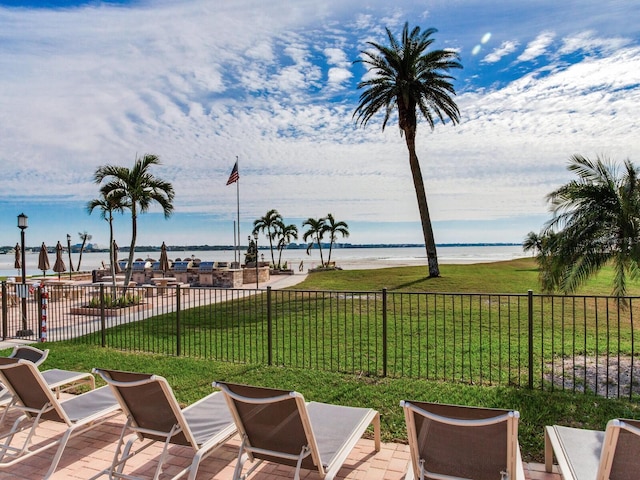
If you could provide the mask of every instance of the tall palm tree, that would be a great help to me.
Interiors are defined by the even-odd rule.
[[[291,241],[298,238],[298,231],[297,226],[293,224],[285,225],[284,222],[280,222],[277,227],[277,232],[278,241],[277,245],[278,253],[278,262],[277,267],[281,269],[281,260],[282,252]]]
[[[417,26],[410,32],[406,22],[399,42],[387,27],[389,46],[382,45],[372,42],[367,42],[373,51],[362,51],[363,58],[354,63],[364,63],[372,76],[358,84],[358,88],[366,89],[360,94],[360,101],[353,115],[361,126],[365,126],[380,110],[384,110],[383,131],[393,112],[397,110],[399,127],[404,136],[409,154],[409,161],[420,214],[429,268],[429,277],[440,276],[435,242],[423,179],[415,145],[418,117],[422,117],[433,130],[437,119],[444,123],[447,117],[455,124],[459,122],[459,110],[452,97],[456,94],[452,83],[453,77],[448,74],[449,70],[462,68],[458,54],[451,50],[428,50],[434,40],[431,36],[438,30],[431,28],[423,31]]]
[[[307,250],[307,254],[310,254],[310,251],[314,244],[314,242],[318,245],[322,267],[325,265],[323,258],[322,246],[321,242],[326,231],[325,227],[326,225],[326,219],[324,218],[315,219],[310,217],[302,223],[302,227],[308,226],[309,228],[303,233],[303,241],[307,242],[310,238],[312,240],[308,245]]]
[[[547,289],[558,288],[567,293],[573,292],[607,263],[612,262],[614,270],[613,295],[624,296],[626,292],[627,277],[637,279],[640,275],[640,191],[639,174],[636,168],[629,160],[625,161],[623,172],[618,172],[617,166],[607,159],[598,157],[593,161],[580,155],[573,155],[567,168],[579,177],[547,195],[554,216],[546,225],[547,231],[556,233],[550,249],[550,260],[546,263]]]
[[[175,195],[172,184],[156,177],[150,173],[150,167],[154,165],[160,165],[159,157],[147,154],[136,159],[132,168],[109,165],[100,166],[94,174],[94,181],[99,184],[106,180],[102,187],[102,191],[107,198],[112,198],[126,206],[131,211],[132,225],[132,231],[127,270],[125,276],[125,286],[130,281],[137,237],[137,218],[139,214],[146,213],[153,204],[157,203],[162,208],[165,218],[170,217],[174,208],[172,203]]]
[[[90,215],[95,209],[99,209],[101,217],[107,221],[109,226],[109,235],[110,255],[109,260],[112,280],[114,289],[115,289],[116,274],[115,257],[115,253],[113,249],[114,241],[113,218],[114,212],[123,213],[126,206],[118,200],[105,194],[105,192],[101,190],[101,196],[88,202],[86,209]]]
[[[329,233],[330,237],[329,253],[327,263],[328,265],[331,261],[332,246],[336,242],[338,233],[343,237],[349,237],[348,224],[342,221],[336,222],[332,214],[330,212],[326,218],[325,230]]]
[[[276,209],[271,209],[262,217],[254,221],[253,233],[260,232],[264,232],[269,240],[272,264],[275,266],[275,261],[273,243],[278,222],[282,222],[282,218]]]
[[[83,252],[85,248],[87,242],[91,240],[92,239],[92,235],[88,234],[89,233],[85,231],[83,232],[78,232],[78,234],[82,242],[79,254],[79,258],[78,263],[76,270],[76,271],[80,271],[81,264]]]

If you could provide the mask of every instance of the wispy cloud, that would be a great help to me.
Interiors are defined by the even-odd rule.
[[[528,43],[523,53],[518,56],[518,61],[525,62],[535,59],[545,54],[548,50],[555,38],[555,33],[547,31],[538,35],[535,39]]]
[[[17,198],[48,204],[77,204],[80,208],[97,193],[90,177],[97,166],[107,163],[130,165],[136,153],[158,153],[164,164],[157,172],[175,183],[177,213],[197,213],[223,219],[234,218],[235,192],[224,184],[237,155],[240,159],[243,215],[248,222],[273,207],[291,219],[325,215],[329,210],[344,221],[413,222],[418,218],[406,148],[395,122],[381,132],[382,115],[365,128],[358,128],[351,117],[359,96],[356,85],[364,73],[363,65],[352,63],[369,40],[386,43],[385,25],[398,34],[406,18],[422,18],[424,5],[406,0],[392,6],[377,0],[365,7],[347,2],[288,2],[285,10],[280,3],[245,0],[215,6],[206,0],[164,1],[153,5],[144,3],[121,6],[96,5],[61,11],[0,8],[0,122],[4,136],[0,145],[0,204],[10,204]],[[464,70],[456,72],[462,121],[459,126],[440,125],[432,132],[420,123],[417,144],[433,218],[436,222],[535,217],[546,214],[545,195],[569,177],[564,167],[571,153],[606,153],[619,158],[639,159],[637,108],[640,101],[640,50],[637,39],[597,29],[597,19],[573,31],[546,11],[549,25],[541,32],[538,22],[529,26],[526,15],[491,27],[505,40],[480,61],[463,57]],[[436,47],[468,52],[486,35],[485,26],[471,28],[473,1],[448,20],[446,9],[431,8],[427,21],[439,22]],[[497,73],[497,61],[516,58]],[[0,221],[14,223],[13,215]]]
[[[504,41],[499,48],[495,49],[489,54],[483,58],[482,62],[487,63],[495,63],[499,61],[504,57],[516,51],[516,50],[519,45],[518,41]]]

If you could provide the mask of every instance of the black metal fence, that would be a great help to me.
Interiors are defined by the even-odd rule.
[[[4,338],[19,336],[33,340],[70,340],[127,350],[198,357],[233,362],[266,364],[376,376],[408,377],[491,385],[511,385],[532,388],[594,392],[602,396],[632,398],[640,394],[640,363],[635,338],[639,299],[596,296],[573,296],[524,294],[359,292],[196,288],[192,287],[134,287],[115,291],[109,286],[50,286],[44,291],[37,287],[24,298],[12,298],[11,285],[2,284],[2,334]],[[133,306],[109,309],[111,299],[120,298],[125,292]]]

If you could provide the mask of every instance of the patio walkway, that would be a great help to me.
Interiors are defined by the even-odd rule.
[[[69,441],[53,479],[88,479],[108,466],[113,455],[124,417],[121,416]],[[373,440],[361,439],[336,478],[344,480],[403,480],[409,460],[409,451],[407,445],[383,442],[381,452],[375,452]],[[236,462],[239,440],[234,438],[201,463],[197,479],[231,479]],[[0,479],[18,479],[31,480],[43,478],[50,464],[55,448],[47,452],[31,458],[7,471],[0,471]],[[127,471],[146,478],[152,478],[156,464],[154,460],[160,452],[160,447],[155,445],[128,464]],[[292,478],[293,469],[272,464],[266,462],[250,477],[255,480],[282,480]],[[170,460],[164,478],[177,472],[177,468],[188,465],[191,459],[192,451],[184,447],[172,447]],[[525,464],[526,478],[530,480],[562,480],[558,473],[550,474],[544,472],[544,464]],[[48,422],[41,427],[41,433],[47,435],[58,434],[63,430],[56,425],[52,426]],[[310,473],[304,476],[305,480],[320,479],[316,473]],[[34,443],[41,441],[41,437],[35,439]]]

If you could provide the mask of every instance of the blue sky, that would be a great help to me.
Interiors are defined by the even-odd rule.
[[[549,215],[544,196],[571,178],[565,167],[572,153],[640,162],[640,3],[633,1],[490,1],[452,0],[344,1],[182,0],[89,2],[0,0],[0,245],[14,245],[19,239],[16,218],[21,211],[28,215],[27,245],[52,244],[87,230],[97,244],[108,244],[108,225],[96,214],[88,216],[84,205],[98,194],[91,174],[103,164],[131,165],[137,154],[156,153],[163,163],[153,173],[172,182],[176,190],[175,213],[168,221],[156,210],[140,217],[138,244],[232,244],[237,188],[225,184],[237,155],[239,159],[242,237],[249,232],[252,221],[275,207],[290,224],[330,213],[349,224],[352,243],[421,243],[422,237],[406,148],[394,121],[382,133],[380,116],[363,129],[356,126],[351,116],[360,96],[356,86],[366,72],[356,61],[368,41],[384,42],[385,25],[398,35],[404,23],[437,28],[435,48],[456,49],[465,69],[454,72],[461,125],[419,126],[417,142],[437,242],[520,242],[529,231],[538,231]],[[131,235],[128,215],[116,220],[117,243],[127,244]]]

